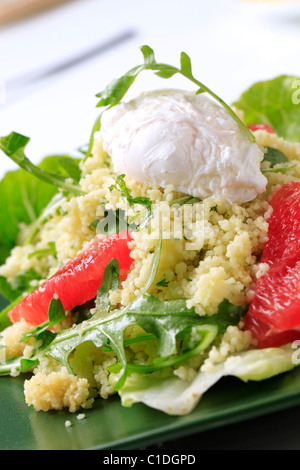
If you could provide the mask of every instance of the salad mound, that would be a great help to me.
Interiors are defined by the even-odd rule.
[[[173,185],[144,184],[116,171],[110,155],[103,149],[103,136],[97,132],[101,127],[101,116],[96,121],[88,148],[84,149],[82,158],[61,155],[48,157],[37,167],[26,156],[27,137],[14,133],[0,139],[0,149],[21,168],[7,174],[0,183],[2,207],[8,207],[5,224],[2,228],[0,250],[0,289],[9,304],[0,315],[1,340],[0,359],[0,375],[16,376],[28,372],[32,375],[24,381],[25,402],[39,411],[66,409],[71,412],[92,407],[98,396],[105,400],[117,393],[124,407],[140,402],[169,414],[179,415],[191,412],[206,391],[224,376],[232,375],[244,380],[263,380],[296,367],[291,343],[261,347],[245,322],[249,306],[255,297],[257,283],[271,268],[261,257],[268,238],[269,220],[272,213],[272,198],[280,188],[291,182],[300,183],[300,137],[293,135],[293,142],[285,139],[286,111],[283,123],[273,123],[271,111],[264,118],[265,123],[250,132],[246,104],[252,100],[245,93],[232,109],[193,76],[188,56],[182,53],[180,69],[157,63],[152,49],[143,46],[144,64],[132,70],[99,95],[104,111],[118,104],[141,71],[149,69],[166,79],[179,72],[218,101],[251,143],[255,143],[264,154],[260,169],[267,182],[266,189],[250,201],[232,203],[219,196],[199,198],[175,190]],[[15,191],[13,208],[8,206],[12,192],[11,183],[16,181],[20,183]],[[277,79],[268,86],[279,85]]]

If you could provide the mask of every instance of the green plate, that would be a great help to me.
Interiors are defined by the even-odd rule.
[[[238,422],[288,408],[300,404],[300,368],[263,382],[246,384],[234,378],[225,378],[207,392],[197,407],[190,415],[181,417],[172,417],[138,403],[130,408],[123,408],[117,396],[106,400],[99,399],[93,409],[85,412],[85,419],[77,420],[78,413],[70,415],[66,412],[36,412],[33,408],[26,405],[24,400],[23,385],[25,377],[12,378],[8,377],[1,377],[0,414],[0,450],[86,450],[90,449],[105,450],[130,450],[152,445]],[[65,424],[68,419],[73,425],[67,428]]]

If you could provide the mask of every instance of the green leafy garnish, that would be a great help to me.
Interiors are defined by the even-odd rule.
[[[290,141],[296,142],[300,142],[300,130],[299,126],[300,112],[299,101],[294,99],[297,92],[295,88],[295,84],[299,83],[299,78],[294,76],[282,75],[273,79],[265,81],[261,81],[253,85],[246,91],[241,96],[233,105],[244,112],[244,118],[247,125],[264,123],[270,125],[278,135]]]
[[[81,177],[81,171],[79,167],[79,163],[80,161],[79,159],[71,158],[68,156],[63,156],[63,155],[57,157],[58,165],[61,169],[63,169],[66,174],[70,178],[75,182],[77,183],[80,181]]]
[[[26,160],[26,164],[30,165],[30,172],[25,170],[22,166],[24,162],[20,165],[21,169],[14,171],[9,171],[0,182],[0,203],[1,207],[0,216],[0,265],[4,263],[12,248],[18,243],[33,243],[34,239],[40,228],[55,212],[61,205],[72,193],[60,192],[58,186],[40,178],[41,174],[50,176],[55,174],[59,171],[59,180],[54,180],[60,185],[62,178],[68,181],[71,177],[75,182],[73,187],[77,186],[77,181],[80,176],[80,171],[79,167],[80,159],[65,155],[55,155],[44,158],[37,167],[31,164]],[[13,133],[10,138],[0,138],[0,149],[8,153],[17,152],[18,158],[22,159],[22,155],[28,139],[18,134]],[[28,226],[31,225],[31,229],[26,240],[18,240],[19,230],[22,223]],[[18,147],[24,145],[23,149]]]
[[[8,315],[9,311],[17,305],[24,297],[24,295],[21,295],[21,296],[17,298],[13,301],[8,304],[0,313],[0,331],[2,331],[7,327],[11,325],[11,321],[9,320]]]
[[[168,287],[169,283],[169,281],[167,281],[165,275],[161,280],[156,283],[156,286],[159,287]]]
[[[51,173],[46,171],[38,166],[34,165],[25,155],[25,148],[31,139],[15,132],[13,132],[7,136],[0,138],[0,149],[21,168],[46,183],[54,186],[58,189],[63,190],[76,195],[80,195],[85,194],[78,184],[70,181],[68,179],[78,178],[78,173],[75,162],[73,160],[72,162],[60,157],[60,163],[68,172],[67,176],[61,173]]]
[[[262,162],[269,162],[270,164],[270,168],[261,168],[261,173],[276,172],[274,173],[288,171],[296,166],[296,164],[295,164],[288,166],[278,167],[274,168],[276,164],[277,165],[281,163],[286,163],[289,161],[285,154],[279,150],[275,148],[269,147],[265,147],[264,150],[264,157]]]
[[[55,242],[48,242],[48,248],[36,250],[28,255],[28,257],[29,259],[35,257],[41,257],[49,255],[51,255],[55,258],[57,258],[57,254],[56,249]]]
[[[116,290],[119,286],[119,265],[116,259],[113,258],[108,264],[105,269],[103,275],[101,286],[98,290],[96,299],[97,313],[99,315],[108,315],[111,306],[109,300],[109,294],[111,290]]]
[[[275,173],[284,172],[294,168],[297,165],[295,164],[292,165],[284,167],[280,167],[276,168],[272,167],[271,168],[263,169],[260,171],[263,173],[273,172]]]
[[[285,154],[279,150],[275,148],[269,147],[265,147],[264,156],[263,161],[267,161],[270,162],[271,166],[272,167],[277,164],[281,163],[285,163],[289,161]]]
[[[43,354],[53,357],[59,362],[66,366],[71,373],[75,373],[69,360],[72,353],[85,342],[92,342],[96,347],[108,349],[115,352],[119,364],[112,369],[120,374],[116,389],[120,389],[124,383],[127,374],[131,372],[148,373],[172,366],[206,349],[215,338],[218,333],[223,333],[228,325],[238,323],[245,312],[245,307],[234,306],[227,301],[222,303],[217,314],[210,316],[199,316],[191,309],[187,308],[186,299],[181,299],[162,302],[152,295],[144,294],[139,297],[124,309],[115,311],[106,317],[98,319],[92,319],[70,329],[58,333],[47,347],[43,349]],[[124,341],[124,329],[137,324],[149,335],[158,342],[157,351],[157,357],[152,364],[128,364]],[[182,340],[182,349],[178,351],[178,340]],[[192,338],[196,334],[199,340],[193,343]],[[38,354],[30,360],[38,360]],[[34,332],[30,332],[26,337],[31,337]],[[36,331],[40,334],[45,330]]]
[[[38,347],[30,358],[18,357],[13,357],[0,362],[0,376],[9,375],[14,371],[19,372],[25,372],[39,363],[39,359],[56,337],[56,334],[49,330],[67,317],[66,316],[61,300],[57,298],[53,298],[50,303],[48,311],[48,320],[21,336],[20,341],[27,343],[32,337],[38,341]]]
[[[16,276],[11,284],[4,276],[0,276],[0,292],[3,297],[10,301],[14,301],[24,293],[31,289],[32,283],[34,281],[39,281],[42,276],[33,269],[29,269],[29,270]]]
[[[48,312],[48,319],[44,322],[33,329],[26,333],[21,337],[21,341],[28,342],[30,338],[34,338],[40,341],[46,334],[47,340],[47,346],[54,339],[56,335],[49,330],[60,322],[66,318],[66,314],[62,304],[59,298],[53,297],[50,302]],[[42,346],[45,347],[45,340]]]
[[[1,331],[8,326],[11,325],[8,315],[9,311],[19,303],[25,296],[33,291],[36,287],[36,283],[41,279],[41,275],[33,269],[29,269],[29,270],[16,276],[13,282],[9,282],[4,276],[0,276],[0,292],[3,297],[8,301],[6,306],[0,313],[0,331]]]
[[[272,172],[282,172],[287,171],[295,167],[297,165],[295,164],[288,166],[274,168],[274,166],[279,164],[282,163],[286,163],[289,161],[287,157],[279,150],[275,148],[269,147],[265,147],[265,149],[263,161],[264,162],[266,161],[270,163],[270,168],[261,169],[262,174],[263,173]]]
[[[96,106],[103,109],[98,117],[93,127],[88,148],[86,152],[86,158],[90,157],[94,141],[94,136],[96,132],[100,130],[101,124],[101,117],[104,111],[114,106],[120,102],[141,72],[148,70],[152,71],[158,76],[164,79],[168,79],[172,77],[176,74],[180,74],[197,86],[197,94],[206,92],[211,96],[225,108],[251,142],[256,141],[253,135],[235,113],[230,106],[205,85],[194,77],[192,71],[191,58],[183,51],[180,56],[180,68],[170,65],[156,62],[154,51],[147,45],[143,45],[140,49],[143,55],[144,63],[133,68],[126,73],[121,77],[112,81],[104,90],[96,95],[100,100]]]
[[[139,231],[146,227],[153,215],[151,198],[145,197],[133,197],[124,179],[125,175],[123,174],[116,177],[116,182],[109,187],[110,191],[117,190],[121,196],[127,201],[129,206],[133,208],[140,205],[146,208],[143,210],[137,211],[132,215],[128,216],[124,210],[118,209],[115,211],[111,209],[106,210],[104,206],[104,218],[95,220],[91,228],[95,227],[100,233],[109,234],[117,233],[122,230]],[[181,206],[187,204],[192,205],[200,201],[200,199],[196,197],[192,197],[189,195],[184,195],[170,201],[169,202],[170,207],[175,206]]]
[[[147,210],[151,211],[152,202],[149,198],[145,197],[137,197],[133,198],[130,193],[129,189],[127,188],[126,183],[124,180],[126,174],[122,174],[117,176],[115,184],[110,186],[110,191],[113,191],[115,189],[120,193],[121,197],[125,198],[127,201],[130,207],[132,207],[136,204],[139,204],[145,206]]]
[[[34,222],[30,225],[30,229],[28,234],[26,238],[23,243],[24,245],[29,244],[33,244],[36,236],[37,236],[42,226],[49,220],[56,215],[59,210],[60,210],[63,203],[69,199],[67,196],[59,192],[55,193],[53,197],[45,207],[44,207],[39,215]]]

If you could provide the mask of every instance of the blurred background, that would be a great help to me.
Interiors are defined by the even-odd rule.
[[[298,45],[300,37],[300,1],[277,0],[154,0],[150,2],[134,0],[0,0],[0,135],[6,135],[13,130],[31,137],[28,156],[38,162],[44,155],[60,152],[71,152],[87,142],[92,125],[97,115],[95,94],[103,89],[110,80],[120,75],[143,61],[138,47],[147,43],[155,50],[157,60],[174,65],[179,64],[180,51],[188,52],[192,60],[194,75],[230,103],[253,82],[274,77],[280,74],[299,74]],[[153,77],[152,73],[140,76],[131,93],[136,94],[145,89],[182,86],[189,87],[189,82],[179,83],[174,79],[167,81]],[[1,158],[0,175],[13,164]]]

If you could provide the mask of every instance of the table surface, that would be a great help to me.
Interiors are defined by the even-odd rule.
[[[104,88],[111,79],[119,76],[142,61],[140,46],[147,43],[153,48],[159,61],[177,65],[181,51],[187,52],[192,60],[194,75],[230,103],[254,82],[285,74],[299,75],[298,47],[300,36],[300,2],[266,2],[235,0],[162,0],[153,0],[148,3],[135,0],[78,0],[64,3],[58,7],[0,27],[0,134],[5,135],[15,131],[29,136],[28,156],[37,163],[46,154],[72,152],[88,141],[90,131],[97,114],[95,94]],[[213,430],[179,440],[160,444],[161,449],[196,449],[200,438],[207,449],[300,449],[300,408],[293,408],[257,419]],[[166,87],[166,83],[146,73],[134,86],[133,95],[147,89]],[[12,162],[1,158],[0,177],[8,170],[16,168]],[[187,85],[173,78],[172,87]]]

